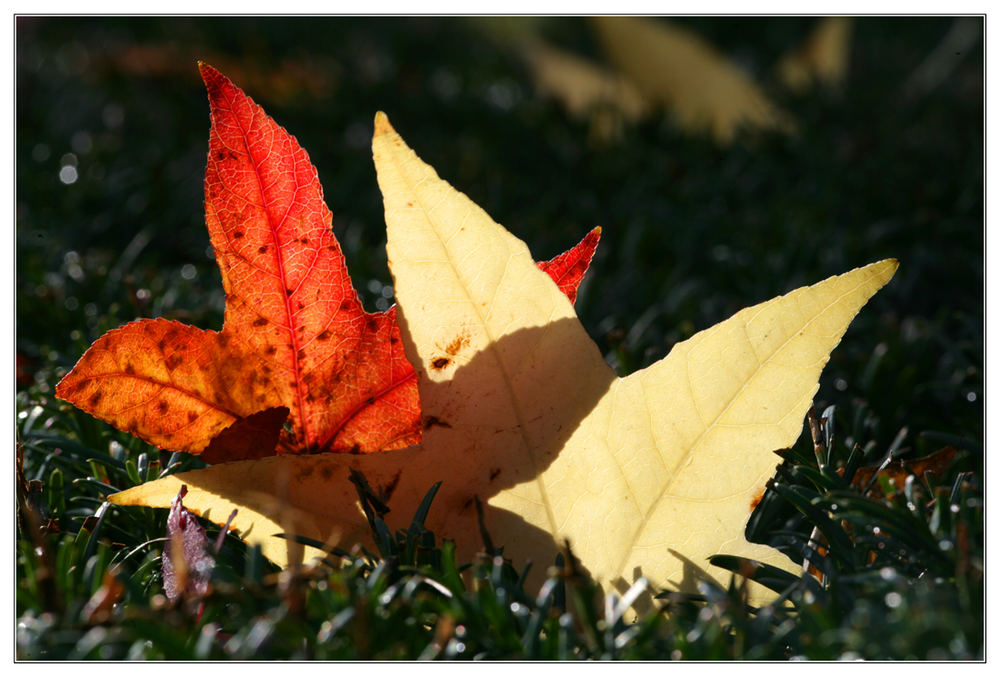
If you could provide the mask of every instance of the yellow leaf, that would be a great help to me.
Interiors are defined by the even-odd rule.
[[[597,110],[608,109],[614,110],[627,122],[634,122],[647,113],[647,106],[642,96],[632,84],[620,74],[584,59],[539,41],[530,41],[521,45],[520,54],[529,66],[537,88],[561,102],[571,114],[579,118],[584,118]]]
[[[846,77],[850,43],[851,17],[826,17],[820,21],[803,44],[783,58],[777,65],[778,76],[787,88],[801,93],[816,82],[831,86],[840,86]]]
[[[185,507],[220,523],[238,508],[233,525],[248,541],[264,543],[265,554],[283,566],[317,554],[316,549],[297,550],[273,534],[293,532],[343,547],[372,542],[348,475],[355,468],[388,497],[390,529],[405,528],[432,483],[443,481],[426,523],[438,536],[455,539],[466,562],[482,547],[475,497],[484,503],[484,522],[493,540],[520,566],[531,559],[536,583],[566,538],[583,567],[608,590],[622,590],[641,574],[660,586],[693,591],[700,576],[728,580],[728,572],[707,570],[707,557],[719,553],[747,556],[793,571],[793,563],[775,550],[745,541],[744,530],[752,508],[780,459],[773,452],[793,445],[827,359],[861,305],[893,276],[896,261],[881,261],[747,309],[678,345],[660,362],[622,379],[615,376],[578,320],[570,303],[546,274],[538,270],[527,247],[420,160],[379,113],[372,147],[386,211],[389,257],[406,351],[418,374],[424,430],[421,446],[375,455],[284,456],[221,465],[152,482],[110,497],[120,505],[168,506],[182,483],[188,485]],[[751,586],[751,599],[758,603],[773,595]]]
[[[673,112],[682,126],[691,131],[710,131],[720,142],[729,142],[740,127],[756,129],[769,128],[790,131],[794,126],[789,116],[775,105],[754,82],[730,61],[697,36],[662,19],[631,17],[596,17],[591,20],[607,56],[636,86],[651,101],[661,104]]]

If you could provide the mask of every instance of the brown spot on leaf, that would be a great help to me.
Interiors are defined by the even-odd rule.
[[[452,340],[445,349],[445,351],[448,355],[455,356],[464,348],[468,346],[470,341],[468,333],[464,333]]]
[[[501,474],[502,470],[499,468],[491,468],[489,475],[489,479],[491,482],[497,478]]]
[[[268,324],[268,320],[262,317],[260,317],[253,321],[252,325],[259,327],[263,326],[267,324]]]
[[[197,413],[193,411],[188,411],[187,414],[187,418],[189,423],[193,423],[198,417]]]
[[[301,237],[299,240],[300,243],[304,245],[308,244],[309,243],[309,239],[306,237]]]
[[[96,407],[101,399],[103,395],[103,393],[99,391],[95,391],[88,400],[91,407]]]
[[[157,408],[161,415],[166,414],[169,409],[169,404],[163,400],[159,400],[157,403]]]
[[[324,480],[330,480],[333,475],[333,468],[328,465],[321,465],[319,469],[321,475]]]
[[[277,348],[275,345],[271,344],[264,349],[265,354],[270,355],[272,355],[276,353]]]
[[[432,368],[436,370],[441,370],[448,366],[451,362],[450,358],[444,357],[438,357],[433,360],[431,364]]]
[[[324,329],[317,337],[318,340],[328,340],[331,336],[329,330]]]
[[[291,296],[293,294],[293,290],[289,289],[286,289],[285,292],[287,296]]]
[[[237,230],[235,231],[234,231],[233,235],[235,239],[240,239],[244,237],[244,235],[243,231]]]
[[[751,510],[756,509],[763,497],[764,493],[764,489],[763,488],[756,492],[750,503]]]
[[[257,250],[259,254],[264,254],[268,251],[268,247],[267,245],[263,245],[257,248],[259,249]]]
[[[135,374],[135,369],[132,363],[131,362],[126,364],[124,368],[124,372],[127,374],[131,375]]]

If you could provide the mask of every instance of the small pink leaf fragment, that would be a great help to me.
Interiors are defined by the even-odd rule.
[[[193,514],[183,507],[183,498],[187,492],[187,487],[183,485],[172,503],[167,522],[167,544],[163,551],[162,566],[164,592],[172,602],[181,597],[195,597],[204,595],[207,591],[215,561],[208,549],[206,533]]]

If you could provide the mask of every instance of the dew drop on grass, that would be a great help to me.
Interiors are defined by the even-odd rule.
[[[76,153],[83,154],[89,153],[93,147],[93,142],[89,133],[83,130],[79,130],[74,133],[71,139],[71,145]]]
[[[59,178],[62,183],[66,185],[72,185],[78,180],[78,172],[75,166],[65,165],[61,167],[59,174]]]
[[[901,595],[897,592],[893,591],[886,594],[884,599],[887,607],[892,608],[897,608],[901,605],[903,600]]]
[[[113,103],[108,103],[102,111],[102,120],[107,128],[112,129],[116,129],[120,127],[124,121],[124,109],[119,104]]]
[[[197,270],[194,265],[190,264],[186,264],[182,266],[180,271],[181,277],[186,280],[194,280],[197,276]]]
[[[39,163],[45,162],[50,157],[51,153],[49,146],[43,143],[39,143],[34,146],[32,150],[32,158]]]

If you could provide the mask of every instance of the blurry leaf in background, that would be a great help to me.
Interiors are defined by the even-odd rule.
[[[946,470],[956,454],[956,450],[949,445],[929,455],[911,460],[894,460],[884,467],[876,466],[864,466],[857,469],[851,481],[852,486],[867,493],[870,497],[878,499],[891,496],[897,492],[902,491],[908,477],[914,476],[922,479],[927,472],[940,477],[944,476]]]
[[[195,52],[191,46],[183,46],[173,43],[154,43],[150,44],[126,44],[114,49],[97,62],[97,66],[131,76],[174,78],[194,82],[199,80],[197,73],[190,65],[196,60],[212,63],[248,90],[252,90],[260,97],[275,103],[282,103],[303,94],[316,98],[328,98],[336,89],[340,68],[333,60],[312,55],[308,58],[287,57],[275,63],[235,58],[200,48]]]
[[[954,71],[966,56],[971,53],[983,34],[982,24],[980,20],[975,18],[960,18],[955,20],[949,30],[941,41],[909,77],[904,86],[904,92],[909,96],[917,96],[928,93],[940,86]]]
[[[620,135],[623,123],[632,123],[644,117],[649,111],[649,106],[643,96],[633,84],[623,76],[605,67],[539,41],[524,43],[520,53],[530,68],[535,85],[541,94],[550,96],[559,101],[573,117],[584,120],[590,119],[596,135],[604,141]]]
[[[708,131],[720,143],[730,143],[739,129],[771,129],[787,132],[795,130],[791,117],[770,100],[760,87],[732,62],[696,35],[665,20],[633,17],[595,17],[590,21],[609,60],[619,68],[645,96],[650,103],[661,105],[674,114],[682,127],[691,132]]]
[[[849,60],[852,19],[848,17],[826,17],[821,20],[812,32],[800,46],[783,57],[776,66],[778,76],[784,86],[795,93],[802,93],[815,84],[831,87],[840,87],[846,78]]]

